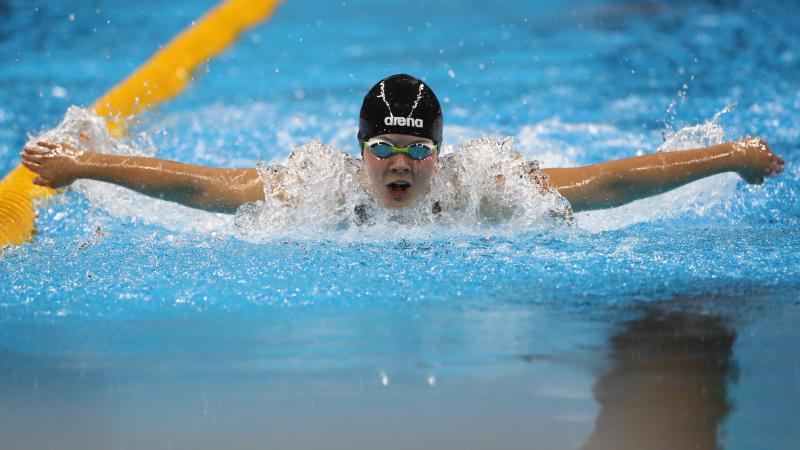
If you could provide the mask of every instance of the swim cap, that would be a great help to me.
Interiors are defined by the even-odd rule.
[[[359,146],[364,141],[381,134],[405,134],[429,138],[440,147],[442,138],[443,120],[440,104],[433,91],[419,79],[405,74],[397,74],[388,77],[375,84],[365,97],[361,108],[358,134]]]

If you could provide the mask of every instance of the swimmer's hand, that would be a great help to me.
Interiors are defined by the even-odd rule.
[[[37,185],[56,188],[67,186],[80,177],[84,157],[86,152],[66,143],[55,144],[40,141],[34,146],[25,147],[22,153],[20,154],[23,166],[36,173],[38,177],[32,182]]]
[[[760,184],[764,182],[765,177],[776,177],[784,171],[784,160],[779,156],[772,152],[768,144],[762,139],[752,137],[748,137],[732,143],[733,148],[735,149],[734,158],[737,169],[735,170],[748,184]]]

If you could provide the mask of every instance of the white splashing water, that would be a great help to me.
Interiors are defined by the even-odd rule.
[[[285,165],[275,166],[258,165],[265,184],[265,201],[244,206],[237,216],[237,224],[245,237],[254,241],[280,237],[305,238],[309,236],[333,236],[344,239],[361,239],[379,235],[381,239],[411,238],[458,234],[505,235],[570,222],[569,207],[565,199],[552,190],[540,189],[535,178],[543,176],[535,163],[529,164],[514,148],[513,138],[497,139],[485,136],[480,139],[463,143],[457,151],[440,159],[430,192],[413,205],[402,209],[385,207],[375,200],[364,180],[362,161],[318,142],[312,142],[295,149]]]
[[[641,147],[641,139],[623,133],[608,124],[571,124],[552,119],[522,127],[517,137],[525,151],[519,152],[512,138],[498,139],[487,136],[461,143],[457,150],[442,157],[429,194],[413,206],[399,210],[380,206],[367,190],[362,178],[362,162],[316,140],[296,148],[285,162],[257,166],[263,178],[271,178],[278,172],[283,179],[279,188],[265,183],[265,201],[243,206],[236,216],[210,213],[151,198],[111,184],[87,180],[77,181],[72,188],[86,195],[92,206],[129,221],[158,225],[174,231],[233,236],[259,241],[281,237],[306,238],[362,239],[370,235],[381,239],[418,238],[459,234],[512,235],[544,227],[562,227],[571,221],[557,218],[567,216],[567,201],[555,192],[541,189],[536,179],[541,176],[536,163],[528,164],[525,159],[541,159],[550,167],[572,166],[585,150],[574,144],[576,135],[608,145]],[[576,214],[578,226],[593,232],[621,228],[636,223],[692,211],[701,215],[732,197],[738,177],[727,173],[699,181],[662,195],[610,210]],[[88,110],[70,106],[61,125],[30,139],[69,143],[79,147],[113,154],[154,156],[155,150],[145,133],[130,139],[115,139],[108,133],[103,120]],[[670,151],[722,143],[724,133],[717,121],[727,108],[702,125],[682,129],[671,135],[658,151]],[[463,136],[478,135],[472,130],[460,130]],[[369,226],[353,226],[362,222]]]
[[[541,162],[543,167],[568,167],[575,166],[577,161],[588,151],[597,149],[584,148],[574,141],[587,145],[607,147],[611,145],[619,144],[625,147],[638,148],[642,143],[632,136],[625,135],[616,128],[607,124],[585,123],[565,123],[556,117],[538,123],[525,125],[521,128],[517,135],[521,147],[525,149],[525,156],[530,159],[535,159]]]
[[[622,228],[641,222],[672,217],[688,212],[703,216],[711,210],[729,204],[734,195],[739,176],[733,173],[723,173],[697,181],[660,195],[636,201],[620,207],[611,209],[585,212],[576,214],[576,220],[579,227],[594,232],[598,232]],[[721,116],[731,111],[735,105],[731,105],[718,112],[710,119],[702,124],[683,128],[668,136],[657,151],[675,151],[709,146],[722,143],[724,139],[724,131],[718,122]]]
[[[83,194],[88,198],[92,207],[102,209],[114,217],[137,223],[159,225],[171,230],[218,235],[237,235],[232,216],[224,214],[211,213],[187,207],[170,202],[149,197],[116,185],[92,180],[77,180],[70,188]],[[111,136],[105,124],[105,120],[89,110],[71,106],[67,111],[63,120],[56,128],[49,130],[29,139],[28,145],[34,145],[37,141],[58,142],[65,142],[84,150],[91,150],[109,154],[128,155],[153,156],[156,151],[146,134],[141,134],[129,139],[118,139]]]

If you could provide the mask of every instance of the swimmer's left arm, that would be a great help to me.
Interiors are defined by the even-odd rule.
[[[544,169],[549,179],[549,184],[570,201],[574,211],[594,210],[619,206],[647,197],[660,194],[705,177],[725,172],[736,172],[748,183],[759,184],[768,176],[776,176],[783,171],[784,160],[772,152],[765,141],[755,138],[746,138],[735,142],[729,142],[709,147],[682,151],[661,152],[630,158],[610,161],[584,167]]]

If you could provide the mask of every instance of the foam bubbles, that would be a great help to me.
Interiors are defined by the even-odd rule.
[[[690,212],[702,217],[713,211],[725,209],[735,196],[739,176],[733,173],[724,173],[696,181],[663,194],[636,201],[617,208],[579,213],[576,217],[579,227],[594,232],[623,228],[637,223],[677,216],[684,213]],[[657,151],[674,151],[711,146],[722,143],[724,139],[724,129],[718,122],[721,116],[732,110],[733,106],[728,106],[714,115],[711,119],[700,125],[685,127],[667,136]]]
[[[106,120],[88,109],[84,109],[73,105],[68,108],[64,118],[60,124],[53,129],[42,132],[35,136],[30,136],[25,146],[35,146],[37,141],[58,142],[67,143],[82,150],[100,150],[104,153],[124,155],[151,155],[156,152],[146,135],[140,135],[133,140],[115,139],[109,132],[105,124]]]
[[[92,208],[104,210],[116,219],[127,219],[131,222],[157,225],[174,231],[203,233],[213,235],[236,235],[236,230],[230,215],[207,212],[146,196],[125,188],[111,184],[92,180],[77,180],[70,189],[86,196]],[[91,150],[109,154],[144,156],[154,156],[155,149],[147,135],[143,133],[128,139],[118,139],[111,136],[105,124],[105,119],[88,109],[71,106],[67,111],[63,120],[57,127],[30,138],[27,145],[32,146],[38,141],[57,142],[65,142],[85,151]]]
[[[86,196],[92,207],[101,209],[117,219],[124,218],[134,223],[154,224],[175,231],[239,237],[253,242],[285,237],[301,239],[389,239],[441,237],[451,235],[510,236],[545,227],[561,227],[572,220],[567,201],[556,192],[543,187],[543,175],[533,158],[542,159],[550,166],[575,166],[590,150],[618,148],[632,149],[643,146],[642,136],[623,133],[612,125],[589,123],[564,123],[556,118],[523,126],[518,135],[522,151],[511,138],[499,139],[487,135],[461,143],[458,149],[441,156],[430,193],[409,208],[394,209],[381,206],[368,191],[363,176],[362,161],[316,140],[297,147],[288,159],[273,156],[269,165],[259,164],[258,169],[265,182],[265,201],[243,206],[236,216],[210,213],[151,198],[114,185],[82,179],[73,185],[74,190]],[[621,228],[637,223],[692,212],[701,216],[728,204],[734,196],[738,177],[733,174],[723,174],[693,183],[668,193],[609,210],[586,212],[575,215],[579,227],[594,232]],[[115,139],[107,131],[104,120],[88,110],[72,106],[59,126],[30,139],[69,143],[82,149],[92,149],[112,154],[154,156],[155,149],[146,133],[128,139]],[[667,151],[706,146],[722,142],[725,132],[717,122],[720,116],[731,109],[726,108],[702,125],[686,127],[669,136],[658,150]],[[462,129],[459,134],[465,137],[477,136],[476,130]]]
[[[546,187],[546,176],[541,172],[537,161],[527,161],[523,154],[517,151],[513,138],[498,139],[485,135],[479,139],[463,142],[455,153],[443,158],[429,197],[441,199],[443,215],[454,225],[460,224],[472,228],[484,226],[499,226],[519,232],[560,222],[560,217],[569,221],[571,214],[568,202],[557,192]]]
[[[356,209],[359,205],[369,205],[371,201],[360,180],[359,166],[354,158],[317,141],[313,141],[293,150],[285,164],[266,165],[259,162],[258,169],[264,183],[265,201],[242,206],[237,214],[236,223],[243,236],[253,241],[282,236],[324,236],[339,229],[348,227],[348,223],[358,220]]]
[[[663,143],[658,149],[658,151],[669,151],[684,150],[702,147],[706,147],[722,143],[724,139],[724,130],[718,122],[723,115],[733,110],[736,105],[729,105],[716,113],[713,117],[702,124],[685,127],[673,133],[666,135]]]
[[[569,223],[571,215],[567,201],[556,192],[544,187],[543,175],[536,162],[527,162],[514,148],[513,138],[499,139],[485,136],[480,139],[463,143],[457,151],[440,159],[429,193],[407,208],[389,208],[379,204],[369,192],[363,173],[363,162],[316,141],[295,149],[285,164],[269,166],[259,165],[259,170],[264,180],[266,201],[244,206],[237,215],[237,224],[246,239],[261,240],[282,237],[300,238],[323,237],[350,239],[378,236],[382,239],[411,238],[451,234],[507,235],[543,227]]]

